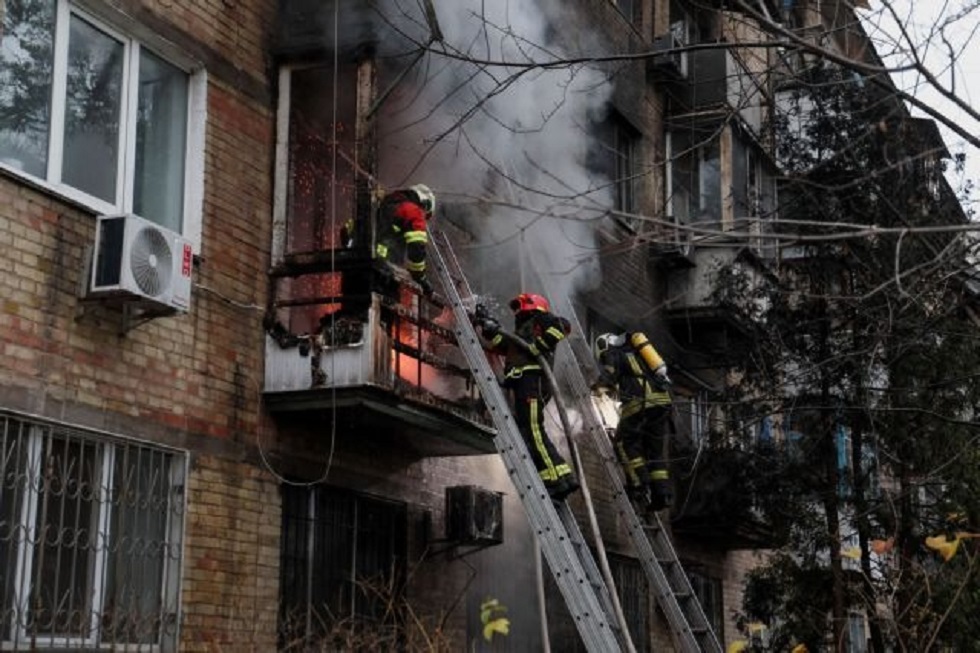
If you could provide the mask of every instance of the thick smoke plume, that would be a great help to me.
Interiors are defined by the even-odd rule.
[[[385,5],[378,39],[383,100],[379,110],[381,182],[390,187],[422,182],[436,190],[442,219],[465,227],[475,241],[460,253],[475,291],[504,300],[522,290],[544,292],[561,301],[598,280],[593,230],[596,222],[611,205],[608,177],[589,170],[589,157],[601,146],[588,136],[603,118],[609,90],[605,74],[585,66],[558,65],[550,68],[541,65],[583,53],[564,50],[555,36],[588,33],[567,23],[569,11],[549,13],[549,3],[528,1],[434,0],[434,20],[419,6]]]

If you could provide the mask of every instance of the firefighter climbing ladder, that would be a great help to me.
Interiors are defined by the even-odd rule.
[[[541,547],[584,643],[590,651],[620,651],[624,635],[617,626],[608,589],[603,582],[567,503],[554,504],[549,498],[527,453],[506,399],[471,323],[465,302],[472,299],[472,294],[449,241],[442,232],[431,230],[435,266],[454,313],[458,343],[472,369],[498,431],[495,442],[524,505],[530,522],[541,542]],[[620,468],[605,430],[599,419],[580,366],[573,360],[562,373],[569,381],[576,405],[587,404],[582,414],[612,483],[616,503],[642,566],[664,612],[679,650],[685,653],[721,653],[721,647],[706,618],[659,517],[647,526],[641,523],[622,485]]]
[[[470,366],[498,432],[494,441],[524,506],[530,523],[539,539],[542,550],[586,648],[592,652],[617,652],[623,650],[624,637],[614,617],[611,598],[568,505],[552,502],[527,451],[502,390],[492,369],[469,317],[464,301],[473,298],[448,240],[442,232],[431,231],[436,272],[442,283],[454,313],[458,343]]]
[[[722,648],[708,621],[678,558],[668,535],[658,515],[654,515],[650,523],[644,524],[640,521],[622,483],[621,467],[607,433],[591,397],[591,391],[582,371],[592,364],[580,362],[575,350],[584,350],[584,356],[591,358],[591,349],[582,336],[582,328],[576,328],[570,336],[566,357],[556,359],[556,376],[568,385],[567,390],[574,405],[583,407],[582,416],[587,431],[591,436],[611,482],[616,506],[634,546],[637,556],[665,614],[678,647],[685,652],[721,653]],[[568,307],[560,314],[574,316],[575,312]]]

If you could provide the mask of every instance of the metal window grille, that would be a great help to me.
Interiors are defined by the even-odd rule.
[[[724,633],[724,621],[723,588],[721,580],[696,570],[691,570],[692,565],[684,565],[688,570],[688,576],[694,593],[701,604],[712,629],[716,633]]]
[[[133,651],[175,651],[177,643],[179,585],[184,507],[185,456],[174,451],[0,411],[0,649],[29,649],[90,650],[94,648]]]
[[[609,556],[609,563],[613,575],[618,595],[636,653],[647,653],[649,649],[649,629],[647,625],[647,618],[650,608],[650,594],[647,581],[641,566],[637,560],[618,556]]]
[[[281,556],[280,641],[294,647],[298,641],[313,645],[319,640],[342,632],[349,637],[365,627],[376,628],[376,632],[397,631],[397,625],[388,622],[393,618],[392,608],[400,598],[407,551],[407,511],[405,505],[336,488],[282,485],[283,503],[283,520]]]

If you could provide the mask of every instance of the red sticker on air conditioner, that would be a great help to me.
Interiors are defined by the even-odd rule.
[[[192,248],[190,244],[184,244],[183,248],[182,263],[182,268],[181,270],[182,276],[190,277],[192,264]]]

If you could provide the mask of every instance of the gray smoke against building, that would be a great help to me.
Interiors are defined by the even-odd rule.
[[[436,214],[464,228],[474,239],[460,254],[476,292],[504,300],[525,289],[565,298],[598,282],[594,226],[611,206],[609,179],[589,169],[589,156],[602,146],[591,137],[596,121],[602,120],[610,90],[605,73],[587,65],[548,64],[584,54],[593,46],[568,9],[543,1],[434,0],[435,20],[428,19],[416,3],[396,2],[381,4],[386,35],[378,40],[383,100],[378,111],[380,180],[388,188],[422,182],[434,189],[443,209]],[[563,47],[557,36],[574,36],[576,52]]]

